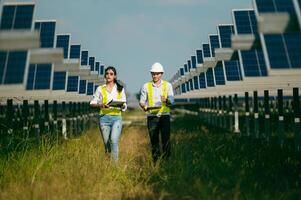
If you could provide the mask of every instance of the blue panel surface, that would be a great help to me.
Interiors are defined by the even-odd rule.
[[[242,60],[244,73],[246,77],[254,77],[258,76],[259,77],[263,76],[267,76],[267,71],[262,50],[252,50],[248,51],[241,51]]]
[[[89,63],[91,71],[95,71],[95,57],[89,57]]]
[[[186,85],[186,91],[189,92],[190,90],[189,80],[188,82],[187,80]]]
[[[6,52],[0,51],[0,73],[1,75],[0,80],[1,80],[0,84],[21,84],[23,83],[24,75],[26,67],[27,53],[26,51],[8,52]]]
[[[87,85],[87,81],[85,80],[80,80],[80,81],[79,85],[80,83],[79,88],[79,94],[85,94],[86,92]]]
[[[209,57],[211,57],[211,52],[209,44],[203,44],[203,56],[204,58]]]
[[[99,75],[100,71],[99,73],[100,68],[100,64],[101,63],[97,62],[95,64],[95,71],[99,72],[98,73]]]
[[[191,64],[193,69],[197,68],[196,67],[196,56],[191,56]]]
[[[4,30],[19,29],[31,29],[32,25],[34,8],[34,5],[5,5],[3,7],[0,25],[0,29]]]
[[[184,64],[184,72],[187,73],[188,71],[188,65],[186,64]]]
[[[202,50],[196,50],[197,59],[197,63],[200,64],[204,63],[203,62],[203,54]]]
[[[103,75],[104,75],[104,65],[101,65],[100,68],[100,74]]]
[[[39,64],[35,66],[37,67],[36,71],[35,81],[35,85],[34,89],[40,90],[38,89],[50,89],[51,76],[52,64]]]
[[[71,45],[70,50],[70,59],[80,59],[81,49],[81,45]]]
[[[242,76],[240,66],[240,64],[238,60],[234,60],[232,61],[224,61],[225,70],[226,76],[227,81],[238,81],[242,80]]]
[[[186,88],[185,83],[181,85],[181,91],[182,93],[186,93]]]
[[[66,87],[66,74],[68,74],[64,71],[58,72],[59,71],[55,72],[54,71],[53,81],[53,85],[52,90],[64,90],[66,89],[65,85]]]
[[[218,27],[219,31],[219,35],[221,43],[221,47],[224,48],[231,48],[232,44],[231,46],[231,38],[233,33],[234,35],[234,26],[232,25],[223,25]]]
[[[239,11],[234,11],[235,25],[237,30],[237,34],[256,34],[257,32],[257,21],[255,16],[255,12],[252,10],[237,10]]]
[[[214,69],[214,73],[215,77],[216,85],[225,85],[225,79],[223,66],[222,62],[218,62],[215,68]]]
[[[194,82],[194,88],[195,90],[199,89],[199,81],[198,76],[196,76],[193,78]]]
[[[68,35],[57,35],[56,47],[59,48],[63,48],[64,58],[65,59],[69,58],[68,57],[69,48],[70,36]]]
[[[207,85],[209,87],[214,87],[215,86],[213,73],[213,69],[211,68],[210,68],[206,71],[206,75]]]
[[[190,73],[191,67],[192,69],[191,62],[189,59],[187,62],[188,66],[188,70]]]
[[[83,66],[87,66],[88,64],[88,51],[82,51],[81,54],[81,65]]]
[[[201,89],[206,88],[207,87],[206,82],[205,73],[201,73],[199,76],[199,85]]]
[[[215,50],[216,48],[220,48],[219,40],[218,35],[210,35],[209,37],[211,49],[212,57],[215,57]]]
[[[180,75],[183,76],[184,74],[184,68],[180,68]]]
[[[43,22],[36,22],[35,25],[35,29],[40,31],[40,47],[43,48],[53,48],[54,46],[55,31],[56,23],[53,21],[47,21]]]
[[[190,90],[194,90],[193,83],[193,79],[190,79],[189,82],[189,86]]]
[[[87,87],[87,95],[93,95],[94,85],[94,83],[92,82],[88,82]]]
[[[284,12],[295,13],[294,5],[293,4],[293,0],[256,0],[256,4],[257,6],[258,12],[263,13],[270,12],[268,13],[275,12]]]
[[[77,76],[68,76],[67,83],[67,92],[76,92],[78,91],[79,81],[79,77]]]

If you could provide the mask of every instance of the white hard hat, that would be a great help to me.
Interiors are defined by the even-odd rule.
[[[163,74],[164,71],[163,66],[159,63],[158,62],[154,63],[151,67],[150,73],[151,72],[162,72]]]

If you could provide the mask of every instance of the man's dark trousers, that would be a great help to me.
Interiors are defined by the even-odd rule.
[[[165,159],[169,157],[170,155],[170,115],[162,115],[160,116],[148,116],[147,118],[147,122],[150,139],[151,141],[152,151],[153,161],[157,161],[160,156],[161,156],[159,140],[159,136],[161,133],[162,148],[163,152],[162,157]]]

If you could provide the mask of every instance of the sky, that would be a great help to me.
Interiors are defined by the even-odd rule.
[[[200,48],[202,43],[208,42],[208,34],[216,33],[216,26],[219,24],[227,24],[232,23],[231,10],[239,8],[252,8],[252,0],[143,0],[31,0],[37,4],[34,19],[38,20],[57,19],[57,29],[56,33],[71,33],[71,43],[76,44],[82,44],[82,49],[89,50],[89,56],[95,56],[97,61],[99,61],[107,66],[110,65],[117,67],[118,78],[126,84],[127,91],[131,93],[138,93],[144,82],[148,82],[151,78],[149,70],[152,64],[159,61],[164,67],[165,72],[163,78],[169,80],[177,71],[191,56],[195,54],[195,50]],[[6,2],[14,1],[16,0],[6,0]]]

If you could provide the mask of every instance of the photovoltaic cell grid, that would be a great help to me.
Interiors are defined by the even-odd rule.
[[[242,76],[240,66],[240,62],[237,60],[232,60],[228,61],[224,61],[225,72],[227,81],[240,81],[242,80]]]
[[[79,94],[85,94],[86,92],[87,85],[87,81],[85,80],[80,80],[79,87]]]
[[[188,68],[187,64],[184,64],[184,72],[187,73],[188,72]]]
[[[22,84],[24,81],[24,75],[27,64],[27,51],[15,51],[17,52],[9,51],[11,52],[4,51],[0,51],[0,84]],[[0,30],[28,29],[31,29],[32,26],[34,7],[33,3],[29,5],[4,5],[2,12],[0,26]]]
[[[54,72],[53,79],[53,83],[52,90],[65,90],[66,88],[66,82],[67,72],[63,71],[59,72]]]
[[[33,90],[50,89],[51,75],[52,68],[52,64],[30,64],[29,69],[27,82],[26,89],[29,90]]]
[[[67,59],[68,57],[69,49],[70,35],[57,35],[56,46],[58,48],[63,48],[64,55],[64,59]]]
[[[3,7],[1,21],[0,29],[3,30],[22,29],[31,29],[32,25],[34,8],[34,7],[33,3],[32,5],[4,5]]]
[[[104,65],[101,65],[100,68],[100,75],[104,75]]]
[[[95,69],[95,57],[89,57],[89,63],[91,71],[94,71]]]
[[[211,57],[211,53],[209,44],[204,44],[202,45],[203,47],[203,56],[204,58]]]
[[[221,44],[221,48],[231,48],[232,44],[231,46],[231,38],[233,33],[234,35],[234,26],[232,25],[220,25],[219,27],[218,25],[218,30]]]
[[[186,93],[186,90],[185,83],[183,84],[181,84],[181,91],[182,93]]]
[[[210,87],[214,87],[215,86],[213,73],[213,69],[212,68],[208,68],[207,72],[206,70],[206,74],[207,86]]]
[[[79,76],[68,76],[67,83],[67,92],[78,92],[79,82]]]
[[[191,60],[192,68],[195,69],[196,67],[196,56],[191,56]]]
[[[214,70],[216,85],[225,85],[225,79],[223,66],[222,62],[218,62],[214,69]]]
[[[210,35],[209,38],[211,49],[212,57],[215,57],[215,50],[216,48],[220,48],[219,40],[218,35]]]
[[[81,49],[81,45],[71,45],[70,50],[70,54],[69,58],[72,59],[80,59]]]
[[[204,63],[203,62],[203,51],[201,50],[196,50],[197,63],[200,64]]]
[[[191,62],[189,59],[187,62],[188,66],[188,70],[190,73],[191,67],[192,69]]]
[[[238,10],[234,11],[235,27],[236,25],[237,34],[257,34],[257,22],[254,10]]]
[[[101,63],[97,62],[95,64],[95,71],[99,72],[97,73],[100,74],[99,69],[100,71],[100,64]]]
[[[301,68],[301,34],[299,33],[284,33],[286,34],[272,35],[264,35],[264,41],[266,46],[271,68],[273,69],[288,68]]]
[[[205,73],[200,73],[199,78],[199,85],[200,89],[203,89],[207,87],[206,82],[206,80]]]
[[[94,88],[94,83],[92,82],[88,82],[87,87],[87,95],[93,95],[94,91],[93,92]]]
[[[242,60],[244,74],[246,77],[250,77],[267,76],[267,70],[266,65],[264,61],[264,57],[263,52],[261,48],[259,48],[255,50],[243,51],[239,51],[241,56],[241,62]],[[254,10],[237,10],[233,12],[236,30],[236,34],[258,34],[257,31],[257,23]]]
[[[295,9],[293,4],[293,0],[255,0],[256,4],[258,11],[258,12],[262,13],[271,12],[288,12],[292,14],[295,14]]]
[[[190,90],[194,90],[193,83],[193,79],[191,79],[190,78],[189,83]]]
[[[81,65],[83,66],[87,66],[88,64],[88,51],[82,51],[81,54]]]
[[[193,78],[194,82],[194,89],[197,90],[199,89],[199,81],[198,76],[196,76]]]
[[[35,30],[39,30],[40,32],[40,47],[43,48],[52,48],[54,47],[54,43],[55,33],[56,22],[52,21],[46,21],[44,22],[35,22]]]
[[[184,76],[184,68],[180,68],[180,75],[183,76]]]

